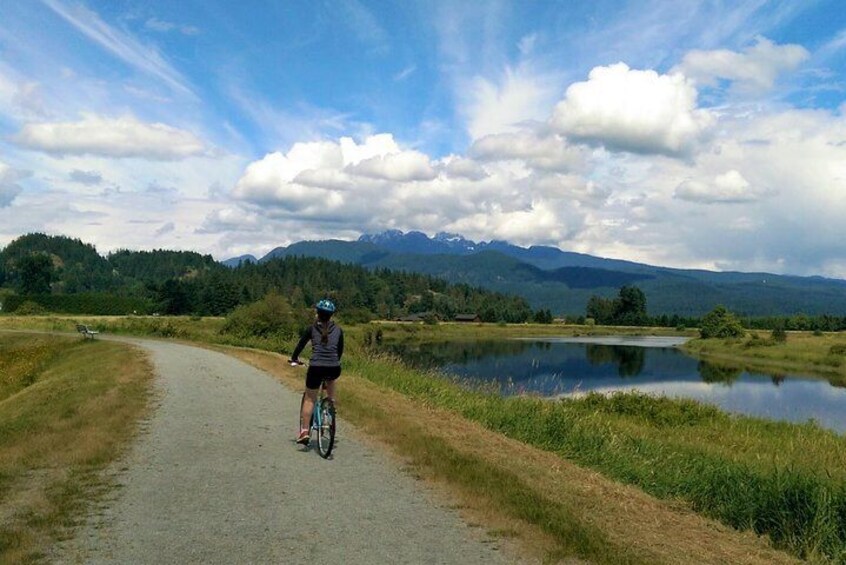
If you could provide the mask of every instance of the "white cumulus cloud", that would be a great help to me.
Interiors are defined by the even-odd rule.
[[[709,111],[697,108],[697,92],[693,84],[681,74],[661,75],[651,70],[632,70],[623,62],[605,67],[596,67],[590,73],[587,81],[575,83],[568,88],[564,99],[556,105],[550,123],[555,130],[573,139],[602,145],[611,150],[647,154],[654,153],[679,156],[689,153],[714,122],[714,117]]]
[[[739,203],[756,201],[760,196],[760,192],[752,190],[750,183],[736,170],[730,170],[713,178],[707,182],[691,179],[683,181],[675,190],[675,197],[684,200],[705,203]]]
[[[484,168],[478,163],[475,160],[455,155],[451,155],[441,160],[443,166],[448,176],[455,178],[462,178],[477,181],[485,178],[489,175]]]
[[[206,153],[207,149],[202,140],[192,133],[161,123],[145,123],[131,116],[109,118],[90,114],[75,122],[30,123],[25,125],[13,139],[20,146],[59,156],[72,155],[90,155],[117,158],[138,158],[154,160],[177,160]]]
[[[400,183],[433,180],[438,174],[428,156],[417,151],[401,149],[390,134],[378,134],[367,137],[360,143],[346,136],[336,142],[330,141],[294,144],[287,153],[274,152],[249,165],[235,187],[234,196],[243,200],[273,203],[292,211],[301,211],[310,207],[327,212],[338,208],[345,203],[344,192],[351,191],[379,190],[388,182]]]
[[[556,171],[569,171],[580,167],[583,162],[582,151],[578,148],[570,145],[561,136],[553,135],[540,136],[530,130],[514,133],[505,133],[486,136],[474,142],[469,151],[470,156],[483,161],[518,160],[525,161],[530,167],[543,170]]]
[[[257,214],[249,212],[237,207],[226,207],[209,212],[198,231],[202,233],[245,232],[250,232],[259,230],[261,226],[260,218]]]
[[[809,57],[808,51],[802,46],[793,44],[778,45],[763,37],[758,37],[756,44],[738,52],[725,49],[707,51],[695,50],[686,54],[677,70],[701,84],[712,86],[720,79],[731,81],[741,90],[758,92],[771,89],[780,74],[794,69]]]
[[[310,221],[312,232],[321,226],[335,234],[341,231],[376,231],[390,228],[461,232],[476,238],[507,238],[520,243],[554,242],[583,228],[587,210],[602,204],[608,192],[575,174],[564,174],[527,165],[511,152],[505,161],[481,161],[467,156],[451,155],[435,161],[423,153],[398,146],[391,135],[379,134],[357,141],[351,138],[308,144],[296,144],[286,153],[276,152],[248,165],[233,191],[233,195],[245,209],[276,225],[299,225]],[[559,138],[550,154],[556,156],[561,142]],[[209,226],[223,224],[216,218],[208,218]],[[544,157],[544,151],[535,151],[537,159]]]
[[[411,150],[372,157],[346,169],[351,173],[362,176],[378,179],[393,181],[408,181],[431,180],[438,176],[426,154]]]

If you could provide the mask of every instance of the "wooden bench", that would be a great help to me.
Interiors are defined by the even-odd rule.
[[[99,332],[91,329],[86,326],[87,325],[77,324],[76,327],[77,331],[82,334],[84,338],[94,339]]]

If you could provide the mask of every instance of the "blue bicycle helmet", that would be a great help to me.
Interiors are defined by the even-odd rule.
[[[321,299],[316,305],[316,309],[325,312],[334,313],[336,309],[335,304],[331,300],[327,299]]]

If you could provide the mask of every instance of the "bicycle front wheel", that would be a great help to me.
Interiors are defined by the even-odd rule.
[[[332,451],[334,445],[336,424],[335,426],[335,410],[333,402],[327,399],[323,399],[319,401],[317,408],[320,412],[318,432],[318,450],[321,456],[325,458],[329,457]]]

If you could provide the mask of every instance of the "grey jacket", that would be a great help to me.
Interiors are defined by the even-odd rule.
[[[292,359],[296,359],[310,340],[312,344],[312,354],[309,362],[311,366],[330,367],[340,366],[340,361],[343,354],[344,344],[343,330],[331,320],[328,323],[328,339],[326,344],[322,343],[322,323],[318,321],[303,333],[292,355]]]

